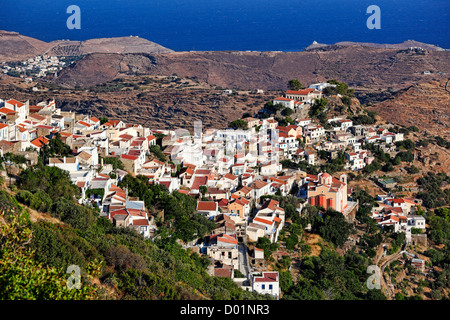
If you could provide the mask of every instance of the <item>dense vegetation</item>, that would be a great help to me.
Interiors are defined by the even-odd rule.
[[[214,223],[199,215],[195,215],[195,200],[181,193],[169,194],[163,186],[157,185],[150,186],[142,177],[135,178],[128,176],[122,183],[128,183],[130,195],[140,195],[151,209],[165,209],[165,224],[159,223],[160,234],[154,242],[145,239],[132,229],[114,227],[110,221],[99,216],[96,210],[76,203],[76,190],[65,172],[55,167],[46,167],[40,165],[23,170],[19,178],[19,185],[21,189],[14,198],[2,191],[0,200],[3,210],[22,212],[24,217],[19,228],[14,219],[5,219],[10,223],[2,225],[2,236],[0,244],[1,269],[0,282],[9,281],[9,277],[14,277],[15,281],[8,286],[0,286],[0,297],[26,299],[77,299],[113,298],[134,299],[183,299],[196,298],[231,299],[258,299],[264,297],[250,292],[243,291],[229,279],[212,277],[205,272],[210,260],[183,248],[177,243],[177,239],[188,241],[201,237],[214,227]],[[55,224],[43,221],[33,223],[29,220],[27,212],[17,201],[46,212],[61,220],[63,224]],[[78,265],[82,271],[82,290],[66,290],[65,282],[69,276],[64,273],[69,265]],[[19,235],[18,228],[26,231],[27,237],[32,234],[31,239],[10,237],[12,233]],[[89,280],[94,276],[100,279],[101,286],[93,286]],[[22,285],[26,280],[36,284],[31,291]],[[16,265],[11,262],[24,260],[24,264]],[[23,249],[23,256],[16,249],[16,245]],[[14,244],[9,238],[17,240],[19,244]]]
[[[440,173],[436,174],[433,172],[428,172],[427,174],[417,180],[417,183],[424,189],[416,195],[417,197],[422,199],[424,206],[428,208],[434,208],[450,204],[450,189],[442,190],[441,185],[450,183],[450,177],[444,173]]]

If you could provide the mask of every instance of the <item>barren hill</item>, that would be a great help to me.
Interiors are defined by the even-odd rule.
[[[422,48],[428,50],[445,51],[445,49],[439,47],[434,45],[420,42],[413,40],[408,40],[401,43],[395,44],[380,44],[376,43],[358,42],[344,41],[335,43],[335,45],[342,46],[358,45],[362,46],[378,48],[393,49],[399,49],[418,48]],[[327,46],[324,44],[319,44],[315,43],[306,49],[313,48],[319,46]]]
[[[0,62],[5,61],[16,61],[30,58],[40,54],[45,51],[49,49],[50,44],[33,38],[21,35],[19,33],[0,30]]]
[[[420,131],[424,131],[431,135],[439,135],[448,139],[450,136],[450,90],[447,86],[448,81],[432,81],[432,82],[413,85],[395,94],[390,98],[382,102],[373,105],[370,109],[377,111],[380,116],[386,120],[395,124],[406,126],[417,126]]]
[[[331,79],[342,81],[358,89],[368,88],[373,91],[391,88],[402,89],[421,82],[446,79],[446,74],[450,73],[450,52],[431,50],[420,51],[405,49],[393,49],[377,48],[357,45],[347,46],[334,45],[301,52],[251,52],[229,51],[177,52],[150,55],[130,54],[122,56],[113,56],[102,54],[89,55],[77,62],[72,68],[63,70],[57,79],[51,80],[56,84],[66,87],[82,86],[87,87],[131,73],[169,76],[175,74],[183,78],[190,77],[218,86],[236,89],[256,89],[275,90],[286,89],[287,82],[291,79],[296,78],[306,85]],[[86,78],[87,70],[98,74],[98,78],[92,77]]]
[[[84,41],[66,41],[62,40],[56,41],[50,43],[51,47],[46,53],[50,55],[63,56],[68,56],[83,55],[95,53],[120,53],[124,54],[129,53],[164,53],[173,52],[172,50],[140,37],[131,36],[129,37],[101,38],[97,39],[92,39]]]
[[[49,43],[22,35],[16,32],[4,31],[0,30],[0,62],[7,61],[18,61],[34,57],[45,53],[56,56],[76,56],[97,53],[118,53],[122,54],[131,53],[164,53],[173,52],[172,50],[150,41],[136,36],[92,39],[84,41],[76,41],[62,40],[54,41]]]

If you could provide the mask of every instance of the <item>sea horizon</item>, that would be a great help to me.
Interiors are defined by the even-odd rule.
[[[248,0],[244,1],[232,0],[137,0],[130,1],[112,0],[107,2],[99,0],[42,0],[38,2],[32,2],[28,0],[17,0],[2,5],[3,17],[0,21],[0,30],[11,30],[47,42],[66,39],[81,41],[90,39],[135,36],[143,38],[175,51],[302,51],[314,41],[325,44],[332,44],[344,41],[381,44],[396,44],[411,40],[433,45],[450,50],[450,38],[448,34],[450,27],[450,2],[446,0],[418,0],[414,1],[398,0],[379,0],[375,2],[366,0],[342,0],[338,2],[331,0]],[[71,14],[66,11],[72,5],[77,5],[80,9],[81,22],[80,29],[69,29],[66,23]],[[380,29],[369,29],[366,23],[371,14],[366,11],[373,3],[380,8]]]

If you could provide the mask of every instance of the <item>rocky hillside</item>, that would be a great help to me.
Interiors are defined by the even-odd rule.
[[[92,39],[84,41],[55,41],[50,43],[51,48],[46,52],[51,55],[62,56],[73,56],[84,55],[94,53],[120,53],[124,54],[129,53],[164,53],[173,52],[172,50],[150,41],[136,36],[132,36],[128,37],[102,38],[96,39]]]
[[[40,54],[44,52],[50,48],[50,44],[30,37],[23,36],[16,32],[12,32],[0,30],[0,62],[7,61],[16,61],[30,58]]]
[[[394,94],[392,97],[384,101],[373,105],[369,109],[377,111],[382,118],[395,124],[406,126],[417,126],[421,132],[423,131],[430,135],[439,135],[448,139],[450,136],[450,94],[448,85],[448,81],[433,81],[428,83],[416,84],[411,86]]]
[[[231,94],[224,94],[222,90],[197,80],[172,77],[140,76],[128,76],[102,85],[94,86],[87,90],[81,89],[61,89],[52,86],[48,89],[40,85],[43,91],[32,92],[31,88],[36,84],[28,83],[18,78],[6,77],[0,77],[0,98],[5,99],[11,97],[21,101],[29,100],[32,105],[44,100],[56,99],[58,106],[66,110],[70,110],[99,117],[106,116],[112,119],[119,119],[129,123],[138,123],[152,128],[169,129],[183,128],[192,130],[194,120],[202,120],[204,127],[219,128],[224,128],[232,121],[242,117],[244,113],[254,114],[260,110],[266,102],[280,95],[282,92],[266,92],[262,94],[257,94],[246,91],[242,91]]]
[[[112,80],[126,74],[135,73],[169,76],[175,74],[183,78],[190,77],[218,86],[237,89],[250,90],[256,89],[273,90],[286,89],[287,82],[294,78],[299,79],[304,85],[334,79],[348,84],[358,90],[368,89],[374,92],[388,88],[403,89],[415,84],[435,79],[439,80],[446,79],[446,74],[450,73],[450,52],[446,51],[375,48],[357,45],[347,46],[338,46],[334,45],[301,52],[241,52],[231,51],[209,52],[177,52],[133,57],[129,54],[122,56],[106,56],[102,54],[89,55],[77,62],[73,68],[62,70],[58,78],[50,80],[54,83],[65,87],[88,86],[104,82],[105,78]],[[89,70],[98,76],[86,78],[86,72]],[[126,64],[127,68],[121,69],[121,63]]]
[[[45,53],[50,55],[59,56],[80,56],[95,53],[114,53],[118,54],[137,53],[151,54],[158,53],[168,53],[173,51],[160,45],[143,38],[133,36],[127,37],[102,38],[83,41],[58,40],[49,43],[22,35],[16,32],[4,31],[0,30],[0,62],[9,61],[18,61],[34,57]]]
[[[334,44],[338,46],[343,46],[358,45],[362,46],[378,48],[393,49],[406,49],[415,47],[418,48],[422,48],[428,50],[444,51],[446,50],[437,46],[416,41],[412,40],[408,40],[401,43],[395,44],[385,44],[371,43],[361,42],[341,41]],[[323,44],[315,42],[314,41],[311,45],[306,48],[306,50],[319,48],[320,47],[325,47],[329,45]]]

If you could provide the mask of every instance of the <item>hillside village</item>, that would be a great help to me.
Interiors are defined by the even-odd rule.
[[[14,62],[3,62],[1,65],[1,72],[6,75],[24,78],[28,82],[32,82],[34,78],[43,78],[50,74],[55,75],[61,70],[73,63],[73,61],[81,57],[69,57],[61,56],[63,57],[53,56],[43,54],[26,60]]]
[[[281,232],[286,225],[285,210],[271,196],[295,196],[299,201],[298,212],[308,205],[321,207],[324,211],[331,209],[342,213],[346,220],[353,223],[359,203],[351,197],[353,190],[349,185],[349,173],[356,174],[374,162],[374,146],[386,152],[400,152],[395,143],[405,141],[403,133],[390,131],[391,126],[354,124],[352,120],[345,116],[328,119],[326,129],[322,122],[307,116],[316,101],[325,96],[323,90],[331,84],[315,84],[306,89],[287,90],[284,96],[274,99],[271,103],[307,117],[292,119],[292,123],[280,123],[272,116],[264,117],[259,114],[239,119],[239,127],[223,129],[203,129],[200,122],[194,123],[194,133],[184,130],[161,130],[132,123],[60,110],[57,100],[43,101],[35,105],[9,97],[0,102],[0,157],[10,154],[23,156],[26,160],[22,165],[8,161],[4,178],[9,183],[23,168],[36,164],[45,147],[53,139],[59,139],[70,148],[72,154],[62,157],[50,157],[45,165],[57,167],[68,172],[71,180],[80,190],[79,203],[97,207],[101,216],[109,219],[114,225],[133,229],[152,241],[158,234],[157,220],[164,220],[164,212],[150,212],[142,199],[130,196],[127,188],[119,188],[118,183],[127,175],[147,177],[149,185],[162,185],[171,193],[183,193],[197,199],[197,212],[216,223],[217,228],[203,239],[182,244],[184,248],[189,248],[209,257],[211,262],[209,269],[211,275],[231,278],[244,289],[280,298],[279,273],[266,268],[264,264],[264,251],[254,245],[261,238],[267,238],[272,243],[278,242]],[[417,234],[413,229],[425,230],[425,219],[416,213],[421,200],[408,197],[398,198],[387,192],[378,196],[378,206],[373,208],[370,216],[381,226],[392,226],[396,232],[405,232],[407,242],[415,241]],[[323,170],[311,175],[300,168],[300,164],[307,166],[318,166],[339,157],[343,159],[343,172],[337,174]]]

